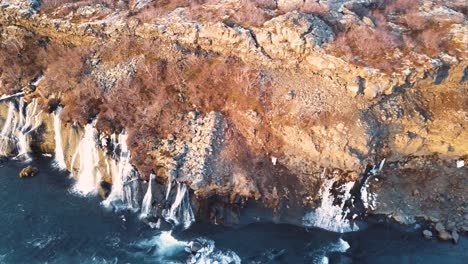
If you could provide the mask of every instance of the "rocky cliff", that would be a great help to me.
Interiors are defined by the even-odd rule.
[[[126,130],[133,165],[141,181],[147,181],[152,173],[161,187],[175,179],[188,185],[194,195],[192,201],[200,218],[228,224],[256,220],[248,211],[256,210],[269,219],[322,226],[333,230],[338,228],[321,225],[320,219],[358,220],[368,214],[386,214],[400,222],[411,223],[420,218],[452,225],[453,230],[468,230],[468,214],[466,201],[468,144],[468,98],[466,50],[467,42],[466,3],[455,1],[410,1],[412,5],[379,1],[202,1],[199,5],[183,4],[179,8],[160,7],[149,2],[110,4],[87,1],[48,6],[35,1],[2,1],[0,8],[0,34],[1,38],[0,91],[7,95],[24,92],[26,101],[37,100],[44,111],[43,123],[31,142],[36,151],[54,153],[52,111],[62,106],[63,146],[66,164],[70,171],[81,170],[71,162],[86,125],[92,122],[101,140]],[[312,216],[303,217],[307,211],[325,206],[327,199],[331,201],[328,209],[339,208],[335,215],[323,216],[318,209]],[[7,105],[2,101],[0,125],[6,123]],[[112,184],[112,177],[101,163],[103,181]],[[108,155],[104,144],[97,144],[102,156]]]

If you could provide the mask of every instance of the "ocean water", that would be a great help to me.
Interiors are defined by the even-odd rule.
[[[290,225],[263,223],[248,225],[241,228],[230,228],[196,223],[186,231],[162,232],[150,228],[138,219],[138,213],[116,213],[108,210],[100,204],[100,198],[91,196],[85,197],[77,195],[72,191],[74,182],[67,173],[53,168],[51,158],[37,157],[31,162],[41,170],[36,177],[25,179],[18,178],[18,173],[27,164],[16,161],[0,162],[0,263],[181,263],[360,263],[468,263],[468,240],[463,236],[458,245],[434,240],[428,241],[422,238],[421,231],[412,227],[402,228],[382,223],[374,223],[356,232],[341,234],[315,229],[306,229]],[[195,256],[183,250],[191,241],[196,241],[204,246],[204,251]]]

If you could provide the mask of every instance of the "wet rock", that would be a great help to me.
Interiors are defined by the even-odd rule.
[[[405,217],[399,214],[395,215],[394,214],[393,218],[396,222],[401,224],[405,223],[404,218]]]
[[[457,231],[455,230],[453,230],[451,234],[452,238],[454,243],[457,244],[459,239],[459,235]]]
[[[98,194],[102,199],[106,199],[110,194],[112,189],[112,185],[110,183],[103,181],[102,181],[99,186],[98,190]]]
[[[443,230],[439,232],[438,233],[438,238],[441,240],[446,241],[452,239],[452,238],[451,234],[446,231],[447,230]]]
[[[429,230],[423,230],[422,235],[423,233],[423,236],[427,239],[431,239],[433,236],[432,232]]]
[[[450,231],[454,230],[456,226],[455,222],[451,221],[448,221],[447,223],[447,227],[446,229]]]
[[[439,222],[435,225],[435,229],[438,233],[439,232],[445,231],[445,227],[444,226],[441,222]]]
[[[21,171],[19,174],[19,177],[23,178],[24,177],[31,177],[36,176],[39,171],[36,167],[30,166],[28,166],[22,170]]]
[[[204,245],[199,241],[196,240],[194,241],[189,242],[187,246],[185,247],[185,251],[192,254],[196,254],[201,251],[204,247]]]

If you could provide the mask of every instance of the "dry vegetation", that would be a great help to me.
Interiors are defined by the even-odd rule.
[[[183,116],[195,109],[205,112],[215,110],[227,113],[234,109],[253,109],[261,114],[269,103],[265,101],[268,83],[263,81],[263,73],[244,64],[234,58],[222,58],[214,54],[209,54],[198,51],[185,51],[176,59],[168,58],[157,52],[158,41],[147,41],[143,42],[133,39],[122,39],[106,46],[92,45],[75,47],[52,42],[42,45],[37,45],[39,39],[27,39],[27,41],[14,45],[8,42],[0,49],[2,74],[0,78],[7,85],[2,85],[2,93],[11,94],[20,90],[19,79],[25,84],[42,72],[45,76],[36,92],[49,102],[45,108],[53,109],[52,105],[63,104],[62,119],[67,122],[75,122],[84,125],[96,119],[96,127],[101,131],[107,133],[118,132],[125,128],[129,133],[129,145],[135,155],[134,162],[141,172],[150,172],[154,163],[146,153],[152,150],[159,138],[163,138],[184,125]],[[110,65],[122,61],[127,61],[135,57],[139,58],[136,66],[137,70],[135,74],[121,80],[109,90],[104,90],[93,78],[91,59],[99,58],[102,65]]]
[[[327,48],[330,52],[342,57],[351,62],[369,66],[389,72],[401,69],[403,61],[400,56],[407,56],[413,52],[435,56],[441,52],[445,52],[452,55],[456,55],[456,49],[447,46],[447,33],[452,24],[464,22],[457,17],[427,16],[420,12],[421,0],[402,0],[388,1],[382,0],[375,5],[368,7],[357,4],[347,7],[361,17],[369,17],[376,27],[372,28],[365,24],[353,25],[344,29],[336,28],[338,38]],[[401,29],[390,27],[391,23]]]
[[[22,88],[28,85],[30,81],[40,73],[41,67],[34,62],[38,60],[38,55],[34,51],[38,45],[40,40],[36,40],[31,38],[26,38],[23,40],[19,40],[14,38],[10,38],[2,41],[0,44],[0,95],[5,94],[12,94],[21,91]]]
[[[213,110],[221,111],[228,115],[233,110],[254,110],[262,117],[271,104],[266,100],[271,89],[264,72],[246,65],[235,58],[224,58],[197,50],[183,51],[177,56],[158,53],[158,46],[162,44],[155,40],[121,39],[103,46],[96,44],[76,47],[53,42],[40,37],[31,37],[20,40],[14,38],[2,40],[0,47],[0,94],[11,94],[19,91],[40,73],[46,76],[38,92],[52,104],[60,103],[64,106],[62,118],[68,122],[76,121],[83,125],[97,118],[97,128],[107,134],[127,128],[129,135],[129,144],[134,154],[134,163],[143,174],[153,169],[148,153],[158,140],[182,125],[182,117],[189,111],[196,109],[206,112]],[[363,64],[390,71],[400,67],[400,60],[392,55],[396,50],[407,54],[413,51],[434,55],[441,51],[451,52],[445,46],[444,38],[450,25],[456,22],[438,17],[424,17],[418,14],[418,0],[398,0],[394,1],[381,1],[378,5],[369,7],[357,5],[348,7],[361,17],[369,17],[375,25],[375,29],[363,24],[344,27],[336,25],[337,39],[328,47],[329,51],[355,63]],[[186,0],[153,1],[142,10],[130,14],[141,19],[148,20],[171,11],[178,7],[188,7],[188,13],[193,19],[213,21],[221,20],[226,23],[247,26],[259,26],[272,17],[289,10],[278,10],[274,0],[243,1],[236,13],[223,8],[212,12],[204,10],[203,4],[216,4],[217,1],[205,0],[192,1]],[[92,65],[89,59],[99,57],[103,65],[123,62],[138,57],[135,75],[120,80],[112,89],[104,90],[96,82],[92,75]],[[47,0],[42,3],[42,12],[48,12],[65,3],[73,4],[73,8],[90,3],[99,3],[116,8],[117,1],[97,1]],[[301,12],[313,13],[326,19],[327,7],[315,2],[308,1],[299,8]],[[400,35],[388,26],[389,21],[406,29]],[[135,1],[128,1],[123,8],[134,9]]]

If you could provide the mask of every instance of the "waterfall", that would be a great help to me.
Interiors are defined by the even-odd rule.
[[[8,156],[16,152],[16,158],[21,158],[26,160],[30,159],[29,153],[31,152],[30,146],[31,140],[31,132],[35,131],[42,123],[41,115],[42,113],[38,106],[37,100],[33,99],[27,106],[23,98],[18,99],[16,98],[9,103],[9,108],[7,118],[0,134],[0,156]],[[18,109],[16,109],[15,103],[18,103]]]
[[[369,191],[370,184],[369,182],[372,177],[376,175],[382,170],[385,163],[385,159],[383,159],[380,163],[379,167],[373,166],[373,167],[369,172],[368,176],[365,180],[361,187],[360,191],[361,193],[361,197],[360,197],[363,203],[364,208],[366,209],[375,210],[377,206],[377,194]]]
[[[147,191],[144,197],[141,208],[141,212],[140,217],[142,218],[146,218],[150,215],[151,211],[152,203],[152,182],[154,177],[155,179],[155,175],[153,174],[150,175],[150,181],[149,179]]]
[[[166,191],[165,200],[167,201],[169,197],[172,186],[172,178],[170,174],[168,177],[167,191],[166,189]]]
[[[53,122],[54,130],[55,152],[55,157],[54,166],[57,168],[61,170],[66,170],[67,168],[65,161],[64,153],[63,149],[62,140],[61,129],[61,125],[60,114],[62,109],[61,108],[57,108],[57,109],[54,113],[53,118],[54,116],[54,124]]]
[[[336,232],[348,232],[357,230],[357,226],[352,226],[350,222],[347,218],[348,210],[345,210],[345,202],[351,198],[351,190],[355,183],[353,182],[348,182],[336,188],[336,190],[341,194],[335,197],[332,192],[334,183],[336,182],[336,179],[327,179],[320,190],[321,204],[316,210],[305,215],[303,219],[303,224],[306,226],[313,226]],[[325,169],[321,177],[323,178],[325,173]]]
[[[139,209],[140,205],[140,190],[141,186],[138,172],[134,170],[133,169],[129,175],[128,175],[124,181],[123,186],[123,201],[126,207],[133,210],[133,211],[137,211]]]
[[[99,155],[97,143],[97,131],[94,127],[94,124],[87,124],[84,129],[85,130],[83,138],[82,138],[74,155],[73,156],[71,164],[72,171],[78,157],[79,157],[79,169],[74,176],[78,179],[74,187],[74,190],[81,194],[86,195],[96,191],[101,179],[101,174],[98,168],[99,164]]]
[[[175,225],[182,225],[184,229],[188,229],[195,220],[194,214],[191,205],[188,190],[187,192],[187,187],[185,183],[181,183],[177,181],[177,191],[176,196],[168,212],[166,212],[165,217],[166,221],[172,222]]]
[[[111,136],[110,141],[112,145],[113,152],[111,157],[105,159],[108,174],[112,175],[112,189],[110,195],[104,200],[102,204],[106,207],[113,207],[118,210],[126,207],[124,200],[124,183],[131,174],[133,174],[133,168],[130,162],[130,155],[128,147],[126,143],[128,135],[124,132],[123,132],[117,136],[114,134]]]
[[[22,157],[27,160],[31,159],[30,158],[29,153],[31,152],[30,145],[31,138],[30,137],[30,133],[37,129],[41,124],[41,113],[43,112],[38,110],[38,104],[36,99],[33,99],[31,103],[27,104],[26,107],[23,98],[20,98],[19,111],[21,112],[19,116],[20,118],[18,127],[21,128],[16,132],[18,153],[17,157]]]

